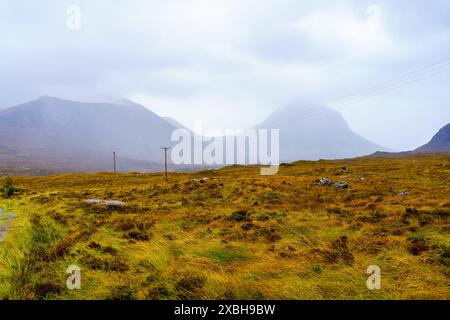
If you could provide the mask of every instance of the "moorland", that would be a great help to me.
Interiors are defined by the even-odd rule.
[[[64,174],[30,177],[18,176],[0,178],[2,193],[0,197],[0,225],[4,223],[5,237],[0,243],[0,298],[7,299],[450,299],[450,156],[446,154],[416,155],[398,158],[365,158],[331,161],[301,161],[282,165],[276,176],[260,176],[258,166],[234,166],[191,173],[170,173],[166,183],[160,173],[120,173]],[[66,286],[68,265],[78,265],[81,270],[81,290],[68,290]],[[368,265],[378,265],[381,270],[381,289],[369,290],[366,285]],[[321,177],[343,184],[320,184]]]

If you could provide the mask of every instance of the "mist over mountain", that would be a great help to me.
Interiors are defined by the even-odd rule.
[[[84,103],[45,96],[36,100],[0,111],[0,159],[3,165],[52,169],[59,171],[83,171],[110,170],[112,166],[112,151],[116,152],[119,164],[119,170],[125,171],[132,170],[148,171],[161,169],[160,163],[164,160],[161,146],[173,146],[176,142],[170,142],[171,134],[176,128],[185,128],[181,123],[173,119],[160,117],[145,107],[125,99],[119,103]],[[280,129],[280,162],[287,162],[301,160],[332,159],[355,157],[386,150],[362,137],[351,130],[341,114],[328,108],[299,104],[292,104],[275,112],[254,129]],[[209,143],[203,141],[203,148]]]
[[[326,107],[320,106],[308,105],[300,103],[294,103],[276,111],[260,124],[255,127],[258,128],[280,129],[280,160],[287,162],[300,160],[338,159],[356,157],[366,155],[378,151],[387,151],[387,149],[369,141],[351,130],[346,122],[340,113]]]
[[[181,129],[185,129],[189,130],[189,129],[178,121],[170,117],[162,117],[162,119],[166,120],[168,123],[177,128]]]
[[[0,149],[2,158],[8,156],[11,160],[35,163],[52,163],[56,166],[69,167],[69,163],[79,168],[103,169],[111,166],[111,155],[114,150],[123,161],[122,165],[131,168],[138,162],[142,163],[161,162],[160,146],[170,145],[170,134],[176,128],[143,106],[133,103],[126,104],[82,103],[45,96],[36,100],[7,109],[0,112]],[[130,161],[135,164],[130,165]]]

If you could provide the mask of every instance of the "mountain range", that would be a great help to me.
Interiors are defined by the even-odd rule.
[[[82,103],[45,96],[36,100],[7,109],[0,112],[0,161],[9,167],[19,164],[23,167],[53,169],[60,171],[88,171],[105,170],[111,168],[112,151],[116,152],[119,158],[122,170],[138,170],[159,168],[160,157],[159,148],[170,143],[170,135],[175,127],[143,106],[129,102],[121,104],[91,103]]]
[[[118,103],[84,103],[46,96],[42,96],[36,100],[0,111],[0,168],[12,171],[40,170],[44,173],[57,172],[112,170],[112,152],[116,151],[119,171],[159,171],[164,157],[160,146],[173,146],[174,142],[170,141],[171,133],[178,128],[186,128],[175,119],[161,117],[143,106],[128,100],[123,100]],[[352,131],[340,113],[325,107],[313,106],[296,103],[279,109],[253,129],[280,129],[280,161],[287,162],[299,160],[340,159],[368,155],[378,151],[387,152],[387,149],[373,143]],[[443,144],[448,151],[449,141],[449,128],[438,134],[422,151],[440,151]],[[181,170],[189,166],[179,166]]]

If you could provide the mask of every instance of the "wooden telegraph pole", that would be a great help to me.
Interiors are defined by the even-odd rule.
[[[168,179],[168,172],[167,155],[167,150],[171,149],[169,148],[171,147],[161,147],[162,150],[163,148],[165,155],[165,181],[169,180]]]
[[[115,174],[116,172],[116,152],[113,152],[113,168]]]

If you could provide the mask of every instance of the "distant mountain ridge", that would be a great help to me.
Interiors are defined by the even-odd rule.
[[[172,125],[141,105],[130,103],[126,105],[101,103],[83,103],[45,96],[36,100],[7,109],[0,112],[0,150],[7,150],[10,161],[15,158],[18,163],[24,161],[31,166],[35,163],[43,164],[47,163],[55,163],[56,167],[78,163],[80,168],[91,168],[97,170],[110,167],[112,151],[116,151],[120,159],[130,159],[126,163],[122,163],[128,170],[135,167],[136,162],[153,164],[161,161],[160,146],[165,145],[170,145],[170,134],[175,129]],[[4,153],[0,153],[1,157],[6,158]],[[98,161],[105,158],[107,161]]]
[[[176,143],[170,139],[174,130],[184,126],[174,119],[161,117],[143,106],[128,100],[123,100],[118,103],[84,103],[46,96],[42,96],[36,100],[0,111],[0,162],[3,166],[14,167],[54,169],[58,171],[85,171],[110,170],[112,166],[112,151],[117,152],[119,171],[160,171],[163,158],[161,146],[172,146]],[[352,131],[340,113],[328,108],[307,105],[296,103],[280,109],[275,112],[254,129],[280,129],[280,162],[287,162],[302,160],[335,159],[348,158],[366,155],[379,150],[385,151],[386,149],[371,142]]]

